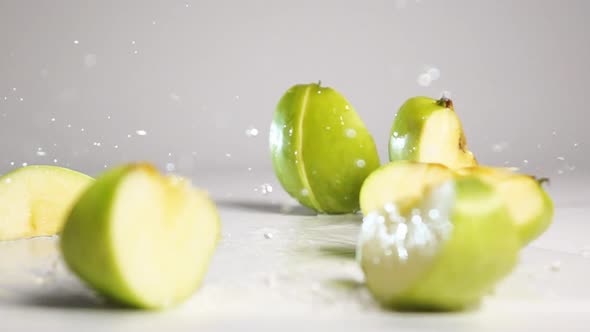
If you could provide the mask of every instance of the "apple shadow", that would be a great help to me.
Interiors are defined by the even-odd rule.
[[[232,209],[247,210],[255,212],[286,215],[295,216],[316,216],[317,214],[315,211],[299,205],[295,206],[288,206],[286,209],[285,207],[275,203],[258,202],[242,200],[223,200],[215,202],[219,207],[223,207]]]

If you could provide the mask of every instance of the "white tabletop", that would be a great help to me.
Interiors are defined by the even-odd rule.
[[[210,190],[220,209],[223,225],[223,236],[203,286],[187,303],[164,312],[144,312],[118,308],[107,305],[79,282],[62,264],[56,245],[59,238],[41,238],[0,243],[0,331],[112,331],[293,330],[408,331],[412,330],[453,331],[547,330],[590,331],[590,232],[590,194],[588,176],[554,178],[549,190],[556,204],[555,220],[549,231],[522,252],[520,264],[477,309],[460,313],[400,313],[381,310],[362,287],[362,274],[353,260],[328,254],[330,248],[352,248],[358,229],[360,216],[317,216],[288,199],[270,172],[225,172],[216,174],[204,173],[194,176],[195,183]],[[265,195],[255,188],[264,183],[269,183],[274,191]]]

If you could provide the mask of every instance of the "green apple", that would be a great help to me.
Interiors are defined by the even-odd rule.
[[[55,166],[33,165],[17,169],[0,177],[0,240],[10,240],[29,237],[54,235],[60,232],[71,207],[84,189],[92,183],[93,179],[87,175],[68,169]]]
[[[302,204],[320,213],[338,214],[354,212],[359,209],[359,192],[364,179],[379,166],[379,158],[374,141],[358,115],[348,101],[334,89],[314,84],[292,86],[278,102],[270,130],[270,146],[274,171],[284,189]]]
[[[364,216],[357,249],[357,257],[363,270],[369,291],[383,306],[403,310],[460,310],[475,304],[500,280],[510,272],[517,262],[520,240],[501,195],[491,186],[474,177],[460,177],[445,182],[424,192],[421,200],[417,201],[410,212],[401,213],[393,203]]]
[[[466,176],[475,176],[487,183],[494,186],[504,199],[505,203],[518,231],[523,247],[538,237],[547,230],[551,223],[554,209],[552,200],[543,188],[541,184],[533,177],[527,175],[515,173],[505,168],[483,167],[475,167],[456,170],[458,174]]]
[[[439,101],[426,97],[415,97],[408,100],[402,105],[396,116],[392,126],[389,144],[389,161],[408,160],[431,163],[439,163],[451,168],[467,167],[477,165],[474,155],[467,148],[467,144],[461,123],[453,108],[451,100],[443,96]]]
[[[188,180],[175,176],[162,176],[150,164],[129,164],[107,171],[83,194],[71,212],[65,225],[61,239],[61,246],[64,259],[70,269],[89,285],[107,298],[127,306],[149,309],[165,308],[185,300],[200,286],[220,235],[220,223],[216,207],[205,192],[194,189]]]
[[[441,183],[455,176],[452,170],[441,164],[426,163],[422,163],[410,161],[396,161],[381,166],[367,177],[361,188],[359,201],[362,213],[366,215],[373,211],[377,210],[388,204],[395,204],[400,210],[405,211],[413,204],[417,201],[421,199],[425,189]]]

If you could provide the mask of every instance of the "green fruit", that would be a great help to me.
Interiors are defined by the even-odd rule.
[[[332,88],[321,87],[318,83],[306,85],[296,85],[287,91],[278,103],[270,129],[270,146],[274,170],[283,188],[303,205],[322,213],[350,213],[359,209],[358,199],[360,188],[365,178],[379,166],[379,157],[373,140],[360,118],[345,98]]]
[[[0,240],[8,240],[40,236],[54,235],[61,231],[65,219],[75,201],[86,187],[92,183],[93,179],[86,175],[69,169],[53,166],[32,165],[17,169],[0,177]]]
[[[152,309],[164,308],[178,303],[186,299],[200,286],[220,235],[220,222],[215,206],[206,193],[193,189],[188,180],[173,176],[162,176],[150,164],[129,164],[106,172],[83,194],[73,209],[64,228],[61,240],[61,246],[65,263],[87,284],[111,300],[133,307]]]
[[[415,97],[406,101],[399,110],[393,123],[389,145],[389,161],[408,160],[422,162],[443,164],[451,168],[467,167],[477,165],[475,158],[472,153],[468,150],[465,137],[460,120],[454,111],[451,100],[444,97],[437,101],[427,97]]]
[[[521,239],[522,245],[526,245],[538,237],[547,230],[551,223],[554,209],[552,200],[536,179],[530,176],[516,173],[504,168],[480,167],[459,169],[456,173],[467,176],[475,176],[487,183],[495,187],[503,198],[513,221]]]
[[[410,161],[396,161],[381,166],[367,177],[362,186],[360,193],[360,205],[362,213],[366,215],[373,211],[378,210],[386,204],[395,204],[400,211],[405,211],[417,201],[421,199],[426,189],[450,179],[456,176],[451,169],[439,164],[425,163],[421,163]]]
[[[520,243],[519,239],[501,195],[490,186],[472,176],[448,181],[425,192],[422,198],[409,213],[400,214],[394,204],[388,204],[380,210],[368,214],[364,219],[357,251],[357,257],[365,274],[366,283],[371,294],[384,306],[404,310],[459,310],[477,303],[501,279],[509,273],[516,264]]]

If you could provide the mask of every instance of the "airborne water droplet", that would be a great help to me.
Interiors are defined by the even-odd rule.
[[[360,168],[364,168],[366,165],[366,164],[365,160],[361,159],[357,159],[359,160],[356,160],[356,166]]]
[[[147,135],[147,131],[143,130],[138,130],[137,129],[136,134],[140,136],[144,136]]]
[[[352,138],[356,137],[357,133],[355,129],[351,128],[347,128],[349,129],[346,129],[345,133],[348,138]]]
[[[306,188],[305,188],[301,190],[301,195],[304,196],[308,196],[309,192]]]

